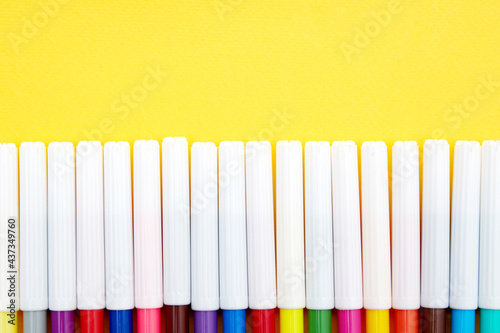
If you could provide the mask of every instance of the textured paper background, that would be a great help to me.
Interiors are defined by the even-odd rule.
[[[23,1],[3,1],[0,7],[0,142],[45,141],[115,140],[160,139],[166,136],[186,136],[190,142],[205,141],[268,139],[274,143],[279,139],[316,140],[355,140],[359,146],[363,140],[385,140],[389,146],[396,140],[417,140],[420,145],[428,138],[444,138],[453,143],[459,139],[499,139],[500,103],[500,4],[495,0],[477,2],[469,0],[417,1],[406,0],[328,1],[310,0],[286,1],[217,0],[140,1],[27,0]]]
[[[364,140],[385,140],[389,144],[398,139],[416,139],[421,144],[426,138],[439,137],[454,141],[458,139],[499,139],[498,129],[500,98],[500,85],[475,107],[459,111],[452,109],[475,95],[475,89],[484,76],[500,83],[500,4],[496,1],[424,1],[394,0],[348,1],[317,1],[182,0],[176,2],[39,0],[35,1],[3,1],[0,12],[0,79],[1,123],[0,140],[18,143],[29,140],[53,141],[99,139],[103,141],[148,138],[161,139],[165,136],[184,135],[191,142],[197,140],[228,140],[271,139],[327,140],[352,139],[359,144]],[[168,73],[144,95],[141,86],[151,67]],[[287,112],[292,116],[284,126],[273,126],[274,112]],[[390,13],[390,18],[379,24],[373,12]],[[123,103],[122,97],[134,93],[139,102]]]

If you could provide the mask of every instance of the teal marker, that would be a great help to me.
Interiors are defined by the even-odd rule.
[[[484,141],[482,145],[481,193],[480,232],[479,286],[480,327],[482,333],[489,333],[498,332],[500,327],[500,259],[500,218],[500,180],[500,141]]]

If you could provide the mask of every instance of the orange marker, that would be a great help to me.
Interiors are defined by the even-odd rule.
[[[398,140],[393,147],[392,187],[393,191],[392,202],[392,246],[392,303],[395,310],[395,319],[396,333],[418,333],[418,310],[420,306],[420,224],[419,201],[419,155],[418,146],[415,141],[402,142]]]

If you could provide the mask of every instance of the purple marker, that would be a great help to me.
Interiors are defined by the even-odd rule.
[[[194,321],[195,333],[209,332],[213,333],[217,332],[217,311],[194,311]]]
[[[51,333],[74,333],[74,316],[73,312],[76,308],[76,243],[75,220],[75,154],[73,144],[68,142],[51,142],[48,149],[48,264],[49,282],[49,308],[51,312]]]
[[[51,311],[51,333],[60,332],[74,332],[74,311]]]
[[[191,305],[195,313],[195,333],[217,333],[217,311],[219,307],[219,277],[218,254],[218,194],[217,171],[217,148],[214,143],[204,143],[198,142],[193,144],[191,151],[191,265],[192,277],[191,281],[192,299]]]

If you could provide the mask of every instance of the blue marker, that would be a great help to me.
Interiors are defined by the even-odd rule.
[[[105,249],[106,271],[106,306],[109,311],[110,333],[132,333],[133,329],[132,313],[134,306],[133,236],[132,221],[131,161],[130,156],[130,147],[128,142],[107,142],[104,146],[104,183]]]
[[[246,310],[248,306],[247,267],[246,236],[245,181],[245,148],[243,142],[232,142],[226,141],[220,143],[219,150],[219,257],[220,279],[220,306],[223,310],[223,333],[246,333]]]

